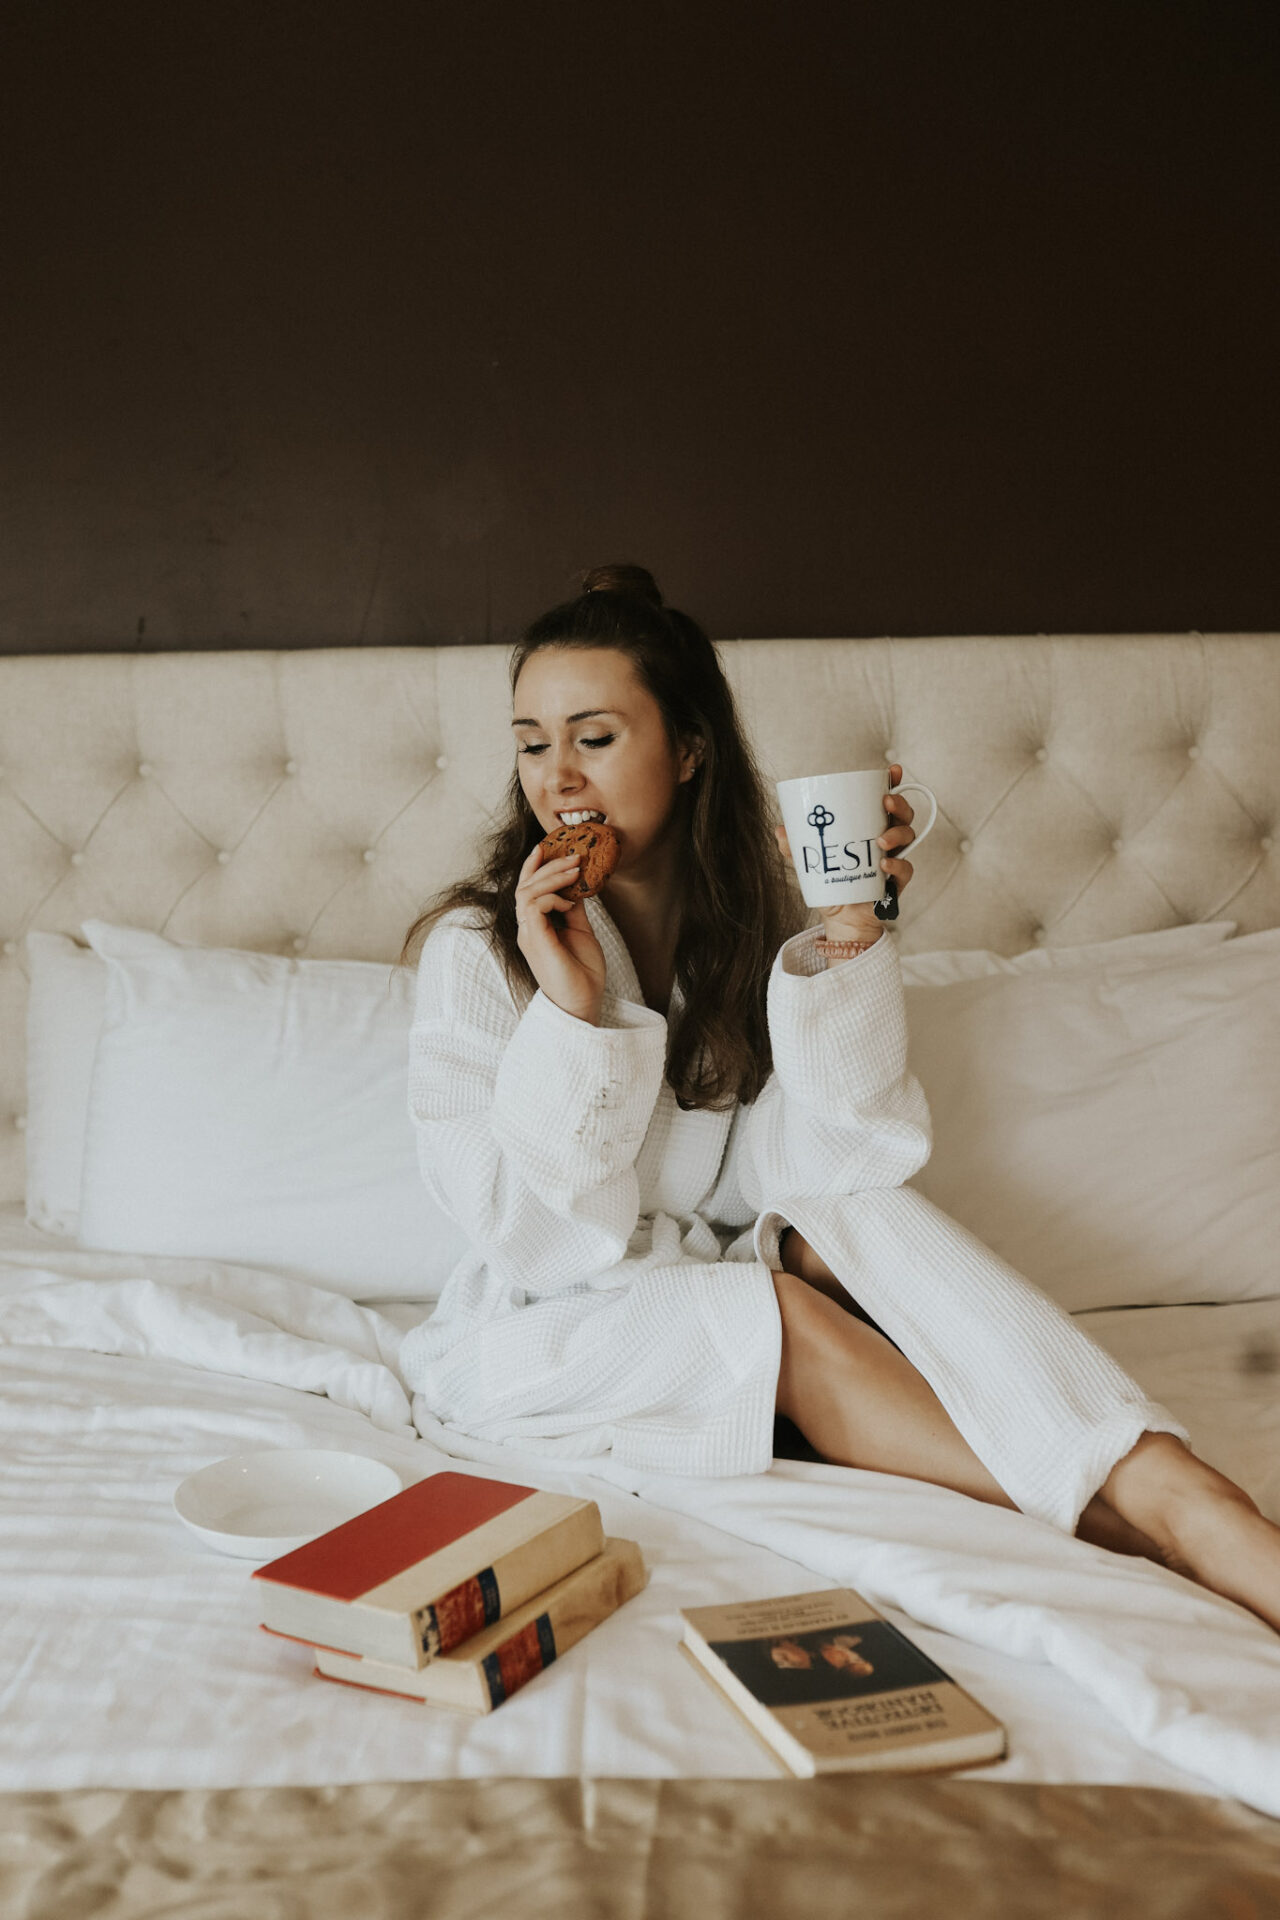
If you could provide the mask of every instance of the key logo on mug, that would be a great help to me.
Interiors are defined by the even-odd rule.
[[[848,902],[882,902],[886,897],[886,876],[879,864],[884,855],[877,842],[890,823],[881,803],[890,786],[886,768],[811,775],[776,783],[785,829],[805,902],[811,907],[828,908]],[[912,856],[937,820],[937,800],[931,790],[917,782],[902,781],[893,791],[925,794],[932,808],[926,825],[915,827],[915,837],[909,852]]]

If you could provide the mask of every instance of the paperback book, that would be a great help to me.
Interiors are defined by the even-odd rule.
[[[852,1590],[831,1590],[773,1599],[683,1610],[684,1648],[794,1774],[804,1776],[833,1771],[890,1769],[931,1770],[984,1764],[1004,1756],[1005,1729],[910,1640]]]
[[[627,1540],[607,1538],[599,1555],[472,1638],[417,1671],[323,1647],[315,1647],[315,1669],[318,1676],[477,1713],[487,1713],[504,1702],[643,1588],[648,1577],[637,1545]]]
[[[598,1507],[592,1501],[455,1472],[441,1471],[257,1570],[262,1625],[295,1638],[417,1670],[489,1626],[599,1553],[605,1541]]]

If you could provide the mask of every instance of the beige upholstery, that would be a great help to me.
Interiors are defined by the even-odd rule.
[[[22,1198],[25,983],[22,935],[31,927],[76,934],[87,916],[154,929],[179,940],[301,954],[388,959],[432,890],[465,868],[473,838],[500,794],[510,767],[505,649],[446,648],[11,657],[0,661],[0,1202]],[[722,651],[767,772],[774,778],[897,760],[938,792],[942,817],[921,856],[899,928],[904,949],[986,945],[1007,953],[1230,915],[1248,932],[1280,921],[1280,636],[1192,635],[725,642]]]

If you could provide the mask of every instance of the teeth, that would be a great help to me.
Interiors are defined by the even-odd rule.
[[[574,826],[591,821],[603,822],[605,817],[603,813],[593,810],[577,810],[579,811],[560,812],[557,817],[561,820],[562,824]]]

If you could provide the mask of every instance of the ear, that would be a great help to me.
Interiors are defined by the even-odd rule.
[[[677,760],[679,784],[687,783],[694,776],[701,766],[703,757],[703,742],[698,735],[689,735],[683,740],[678,750]]]

